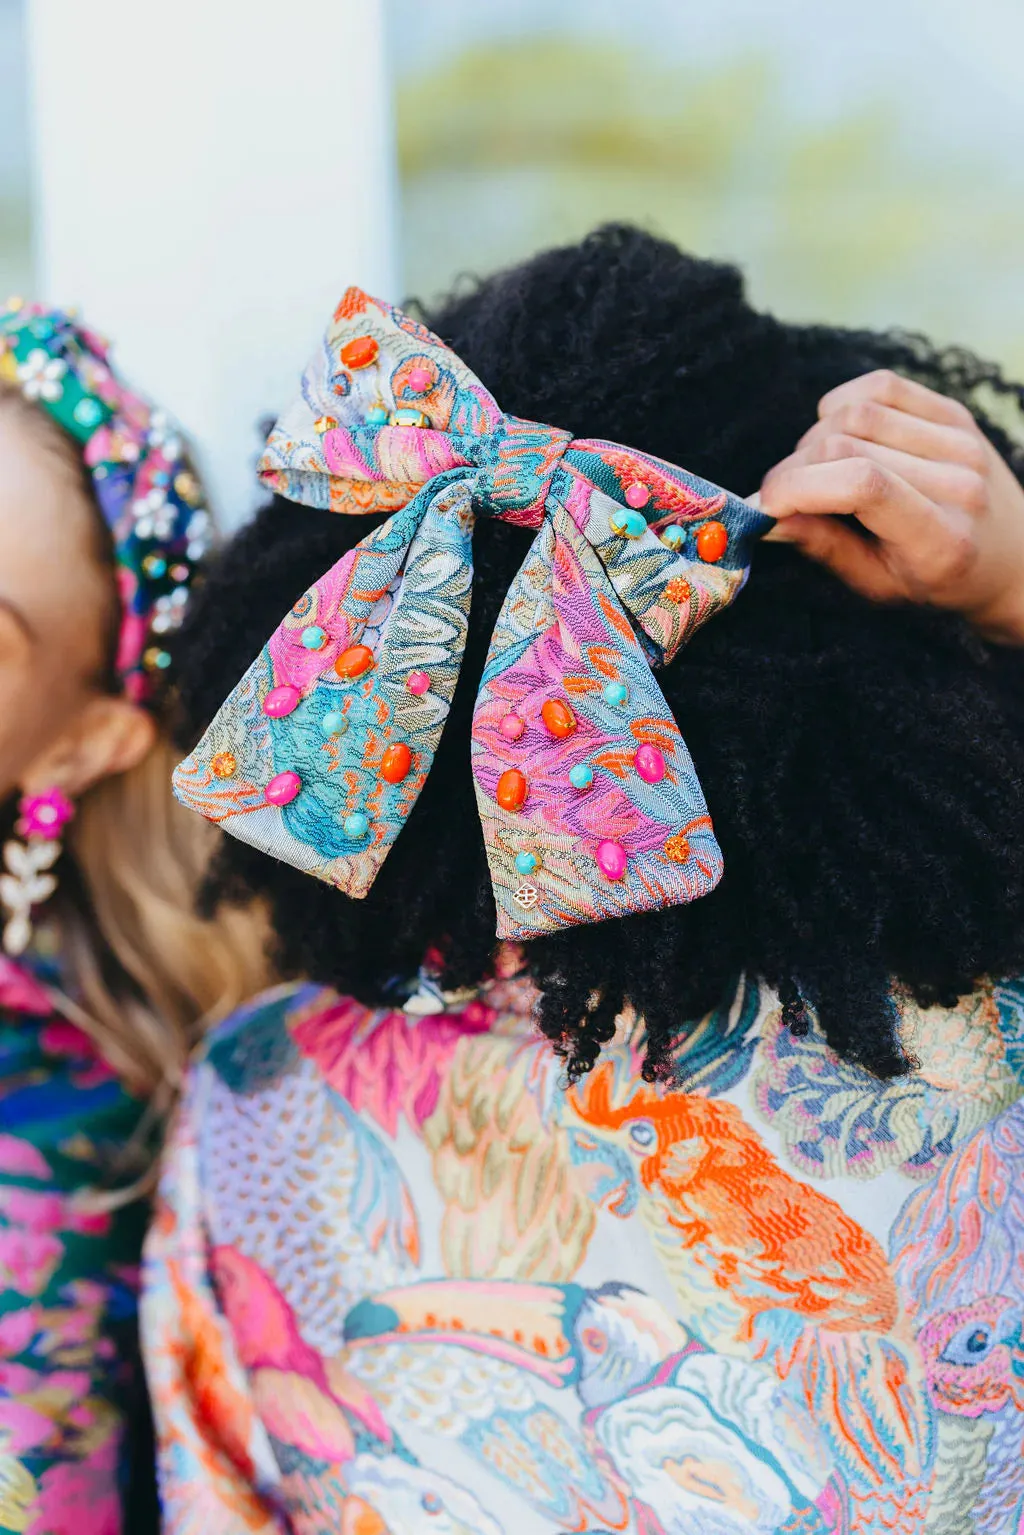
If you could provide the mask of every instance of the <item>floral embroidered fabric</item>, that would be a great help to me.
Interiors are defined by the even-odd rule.
[[[0,963],[0,1533],[10,1535],[120,1535],[128,1475],[126,1414],[135,1386],[137,1277],[145,1211],[137,1204],[108,1214],[82,1201],[82,1191],[101,1183],[137,1127],[141,1109],[126,1093],[81,1032],[53,1015],[47,993],[25,972],[3,959]]]

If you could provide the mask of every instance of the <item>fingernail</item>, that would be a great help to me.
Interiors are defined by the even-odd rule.
[[[770,540],[776,542],[790,542],[795,541],[794,532],[790,527],[787,519],[781,519],[776,521],[774,526],[766,536]]]

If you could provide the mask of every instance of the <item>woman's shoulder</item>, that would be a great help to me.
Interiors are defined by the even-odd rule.
[[[193,1057],[193,1084],[210,1070],[231,1092],[245,1095],[273,1087],[305,1066],[326,1085],[334,1086],[354,1072],[361,1079],[377,1072],[392,1073],[399,1061],[403,1072],[411,1072],[413,1059],[421,1064],[446,1062],[458,1044],[489,1033],[512,1047],[528,1038],[539,1047],[550,1048],[533,1026],[535,991],[527,978],[490,978],[474,988],[446,993],[424,972],[396,988],[392,1005],[374,1006],[315,982],[291,982],[262,991],[209,1030]]]
[[[756,1067],[766,1069],[766,1055],[784,1061],[815,1057],[814,1078],[835,1075],[848,1084],[855,1078],[880,1100],[904,1093],[911,1082],[956,1095],[989,1097],[998,1082],[1005,1092],[1011,1082],[1024,1085],[1024,976],[984,981],[952,1005],[923,1007],[904,991],[893,993],[900,1034],[916,1065],[909,1077],[883,1080],[836,1056],[817,1026],[802,1040],[785,1029],[775,994],[762,984],[742,981],[731,999],[694,1024],[681,1020],[673,1057],[675,1089],[720,1093]],[[485,1020],[489,1030],[518,1037],[533,1017],[536,993],[523,977],[488,981],[471,993],[445,994],[423,982],[403,1006],[374,1008],[318,982],[293,981],[262,990],[213,1026],[197,1049],[194,1062],[209,1062],[218,1072],[259,1056],[277,1040],[277,1053],[287,1044],[291,1048],[331,1027],[374,1037],[398,1020],[404,1033],[433,1016],[458,1019],[475,1034]]]
[[[980,1133],[1024,1098],[1024,977],[985,982],[950,1006],[923,1007],[907,995],[894,995],[901,1033],[916,1066],[907,1075],[886,1080],[835,1053],[815,1019],[804,1034],[788,1027],[777,997],[763,984],[743,980],[733,997],[694,1024],[683,1021],[672,1052],[672,1079],[653,1090],[642,1080],[643,1028],[625,1018],[594,1070],[567,1094],[558,1090],[563,1069],[554,1048],[534,1026],[532,988],[518,980],[489,983],[471,1000],[421,1013],[432,999],[412,997],[404,1009],[374,1008],[319,985],[299,982],[262,992],[211,1031],[201,1050],[195,1090],[205,1095],[201,1082],[216,1079],[230,1097],[284,1091],[301,1074],[305,1093],[339,1092],[358,1112],[385,1081],[404,1103],[417,1081],[432,1084],[423,1101],[444,1100],[442,1085],[454,1072],[466,1091],[489,1096],[507,1076],[507,1091],[535,1092],[548,1117],[565,1097],[565,1114],[610,1093],[618,1113],[640,1112],[639,1104],[666,1098],[718,1102],[759,1140],[766,1137],[797,1177],[869,1181],[887,1172],[915,1180],[936,1175],[950,1158],[980,1154]],[[396,1101],[384,1116],[389,1125],[398,1109]]]
[[[533,1024],[532,993],[516,979],[491,986],[452,1010],[373,1009],[313,985],[264,992],[213,1033],[196,1080],[195,1105],[166,1176],[171,1214],[159,1225],[150,1301],[160,1358],[180,1371],[176,1275],[191,1262],[200,1265],[188,1303],[208,1306],[243,1359],[258,1357],[269,1308],[292,1333],[346,1341],[392,1444],[411,1420],[440,1465],[466,1420],[434,1408],[437,1378],[467,1392],[487,1354],[553,1444],[583,1445],[599,1418],[625,1470],[649,1465],[645,1443],[683,1463],[701,1423],[718,1481],[754,1486],[767,1452],[788,1477],[771,1527],[812,1488],[830,1528],[865,1505],[882,1512],[994,1507],[1021,1450],[1010,1358],[1020,1347],[1024,1092],[1024,981],[987,982],[949,1007],[895,999],[916,1070],[886,1082],[834,1052],[813,1016],[805,1033],[788,1026],[776,994],[750,979],[696,1023],[681,1020],[670,1082],[646,1080],[641,1025],[626,1016],[590,1073],[570,1083],[554,1048]],[[505,1444],[509,1418],[486,1392],[472,1426],[476,1444]],[[275,1428],[309,1444],[306,1383],[301,1397],[275,1399]],[[940,1482],[933,1459],[939,1434],[974,1457]],[[576,1450],[560,1459],[587,1488],[603,1473]],[[182,1416],[193,1397],[179,1374],[162,1409]],[[561,1486],[544,1460],[528,1487]],[[310,1379],[327,1379],[315,1348],[304,1355]],[[513,1495],[506,1483],[488,1488],[492,1507]],[[393,1462],[370,1453],[366,1465],[390,1475]]]
[[[276,984],[255,994],[210,1027],[194,1052],[193,1059],[195,1064],[217,1057],[233,1047],[232,1043],[244,1038],[250,1049],[262,1030],[287,1027],[288,1021],[296,1012],[326,1011],[345,999],[329,987],[306,981],[292,981]]]
[[[294,981],[275,985],[256,994],[208,1029],[192,1056],[190,1077],[193,1081],[206,1068],[211,1068],[237,1092],[253,1091],[293,1065],[298,1055],[292,1036],[296,1018],[316,1018],[345,1000],[328,987],[305,981]]]

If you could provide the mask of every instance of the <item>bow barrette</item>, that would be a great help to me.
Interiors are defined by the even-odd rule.
[[[386,511],[392,514],[299,599],[174,776],[177,798],[238,837],[358,898],[366,895],[426,780],[454,693],[466,639],[475,515],[489,515],[539,530],[497,620],[475,707],[471,748],[473,775],[502,938],[523,938],[617,915],[693,900],[716,885],[723,863],[692,760],[652,672],[743,587],[752,546],[773,521],[736,497],[654,457],[504,414],[478,380],[439,339],[401,311],[349,289],[304,380],[301,399],[278,422],[259,465],[262,481],[291,500],[340,512]]]

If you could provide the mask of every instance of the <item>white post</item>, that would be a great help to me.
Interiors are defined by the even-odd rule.
[[[37,297],[79,306],[86,321],[115,342],[115,359],[132,381],[176,415],[193,440],[222,525],[236,523],[253,508],[257,421],[286,404],[342,289],[353,281],[382,296],[397,298],[394,168],[381,0],[176,0],[163,6],[138,0],[28,0],[31,134],[34,152]]]

